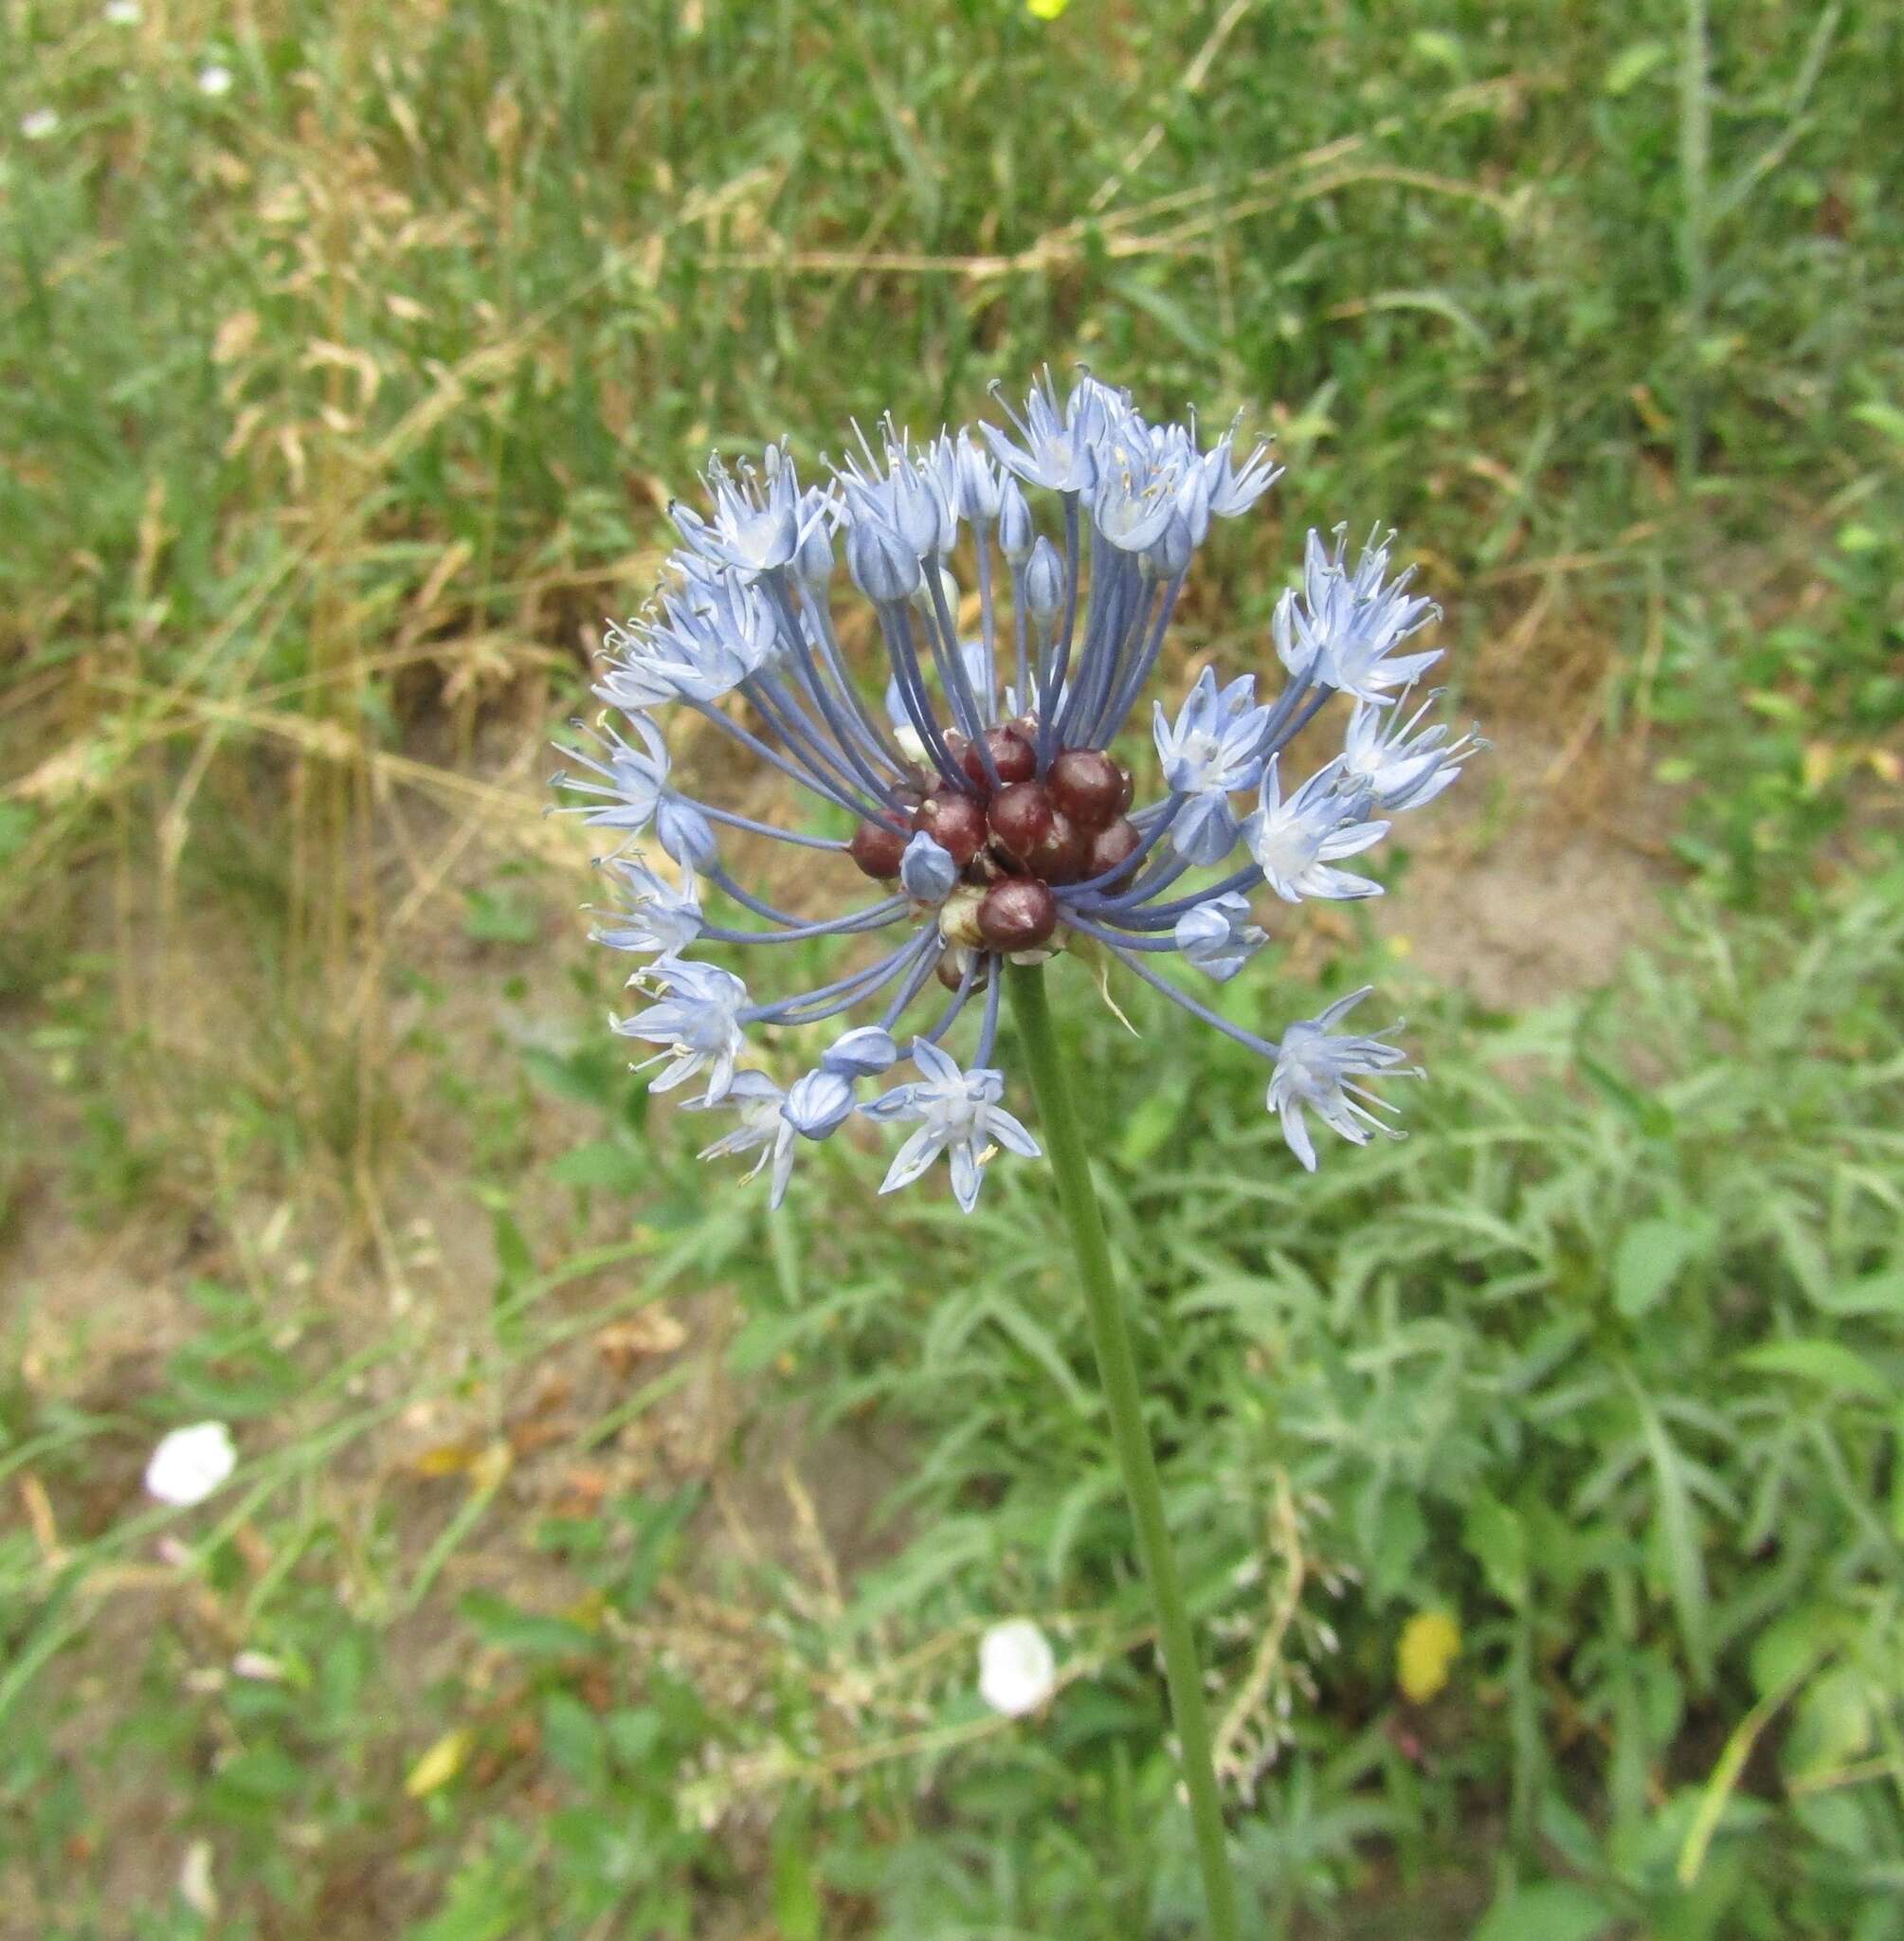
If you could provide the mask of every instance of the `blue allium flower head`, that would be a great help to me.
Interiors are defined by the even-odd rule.
[[[585,729],[566,776],[575,812],[622,844],[603,864],[616,900],[596,914],[596,939],[641,961],[629,982],[641,999],[613,1029],[653,1047],[654,1091],[697,1087],[691,1105],[734,1116],[706,1156],[753,1153],[778,1205],[802,1148],[855,1126],[907,1126],[882,1187],[897,1191],[948,1159],[955,1200],[970,1210],[997,1151],[1037,1156],[1035,1140],[1002,1102],[1007,1079],[996,1062],[1004,963],[1070,951],[1132,974],[1264,1060],[1268,1100],[1297,1160],[1314,1168],[1313,1118],[1357,1144],[1390,1129],[1366,1079],[1412,1075],[1387,1034],[1357,1038],[1335,1028],[1361,992],[1268,1041],[1211,1010],[1161,969],[1167,956],[1219,983],[1238,975],[1267,939],[1251,898],[1349,899],[1380,894],[1379,882],[1337,867],[1449,787],[1483,742],[1427,718],[1438,693],[1408,713],[1406,695],[1440,654],[1409,644],[1436,615],[1378,531],[1351,564],[1345,532],[1308,535],[1299,581],[1276,606],[1269,633],[1287,680],[1259,699],[1267,657],[1225,680],[1210,666],[1150,711],[1158,786],[1143,791],[1129,766],[1147,686],[1172,655],[1171,623],[1190,562],[1215,521],[1247,515],[1280,476],[1263,444],[1242,444],[1236,424],[1206,450],[1195,422],[1151,424],[1122,391],[1085,374],[1063,395],[1046,373],[1007,421],[916,440],[883,418],[824,482],[803,485],[783,444],[753,465],[709,464],[706,509],[670,508],[682,542],[645,612],[607,630],[597,698],[624,722]],[[696,796],[678,784],[657,712],[682,709],[731,746],[732,758],[695,770],[789,783],[820,812],[818,826],[799,829]],[[746,953],[758,964],[783,945],[838,952],[818,986],[764,1001],[703,952]],[[1296,738],[1336,696],[1349,701],[1334,755],[1286,783]],[[742,879],[771,841],[799,853],[793,909]],[[753,1045],[783,1059],[795,1044],[811,1063],[786,1082],[744,1062]],[[840,555],[868,606],[848,625],[833,609]],[[857,872],[879,887],[850,902],[834,895]],[[805,1026],[834,1033],[817,1057]],[[936,1016],[912,1023],[934,984]]]

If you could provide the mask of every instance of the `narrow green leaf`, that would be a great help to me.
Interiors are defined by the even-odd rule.
[[[592,1653],[600,1647],[596,1637],[564,1618],[523,1610],[494,1592],[472,1589],[458,1601],[458,1613],[481,1635],[485,1642],[502,1650],[527,1656],[568,1657]]]
[[[1893,1268],[1841,1284],[1827,1282],[1813,1296],[1817,1305],[1829,1314],[1844,1316],[1874,1315],[1904,1315],[1904,1268]]]
[[[1514,1511],[1492,1496],[1478,1495],[1470,1504],[1463,1523],[1465,1547],[1480,1565],[1492,1589],[1507,1602],[1519,1606],[1528,1591],[1528,1549],[1525,1524]]]
[[[1602,92],[1611,98],[1622,98],[1667,61],[1670,52],[1662,41],[1645,40],[1631,45],[1620,52],[1607,66],[1601,84]]]
[[[1695,1515],[1686,1477],[1684,1460],[1656,1409],[1644,1397],[1640,1398],[1642,1429],[1656,1484],[1656,1531],[1685,1648],[1697,1680],[1705,1684],[1711,1674],[1710,1599]]]
[[[1664,1296],[1687,1261],[1703,1251],[1708,1235],[1697,1225],[1671,1218],[1651,1218],[1635,1223],[1621,1238],[1612,1265],[1613,1304],[1623,1317],[1636,1320],[1650,1312]]]
[[[1542,1881],[1516,1888],[1496,1902],[1474,1932],[1473,1941],[1593,1941],[1609,1928],[1616,1917],[1616,1910],[1599,1896],[1582,1885],[1566,1881]]]
[[[1136,276],[1125,276],[1113,285],[1114,295],[1148,314],[1170,336],[1195,355],[1204,357],[1215,355],[1215,349],[1206,332],[1180,302],[1153,288]]]
[[[1880,1403],[1892,1399],[1895,1388],[1866,1358],[1841,1343],[1816,1337],[1794,1337],[1762,1343],[1738,1355],[1738,1365],[1760,1372],[1792,1375],[1816,1382],[1833,1391],[1852,1393]]]
[[[998,1295],[985,1303],[994,1321],[1047,1372],[1070,1407],[1080,1416],[1091,1416],[1097,1406],[1064,1358],[1052,1335],[1019,1305]]]

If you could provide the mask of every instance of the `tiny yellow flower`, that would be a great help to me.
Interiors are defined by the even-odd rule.
[[[1435,1697],[1447,1684],[1450,1669],[1461,1647],[1460,1629],[1452,1616],[1442,1611],[1419,1611],[1406,1622],[1397,1644],[1397,1681],[1405,1696],[1412,1703],[1423,1704]]]
[[[1026,0],[1026,10],[1032,17],[1045,21],[1056,20],[1065,11],[1070,0]]]
[[[459,1727],[444,1734],[419,1758],[407,1777],[405,1790],[409,1798],[422,1799],[448,1785],[462,1769],[475,1743],[475,1733],[467,1727]]]

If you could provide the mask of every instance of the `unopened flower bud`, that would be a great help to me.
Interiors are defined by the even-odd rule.
[[[1027,502],[1016,480],[1006,479],[1001,490],[998,518],[998,539],[1001,551],[1010,565],[1022,568],[1029,557],[1037,535]]]
[[[795,559],[795,570],[804,583],[817,594],[830,583],[835,568],[835,556],[832,539],[823,521],[816,521],[800,544]]]
[[[954,510],[960,517],[981,527],[997,517],[1001,502],[1001,485],[998,471],[991,460],[976,448],[970,437],[960,433],[954,443],[952,474]]]
[[[1041,535],[1032,548],[1024,576],[1024,596],[1027,612],[1034,621],[1047,625],[1062,607],[1065,596],[1065,573],[1062,561],[1048,538]]]
[[[802,1077],[789,1091],[783,1108],[783,1116],[803,1136],[815,1140],[827,1138],[851,1116],[855,1102],[852,1078],[822,1067]]]
[[[899,869],[899,877],[906,893],[918,903],[938,904],[949,895],[958,880],[959,865],[949,851],[930,834],[922,831],[914,835],[904,851]]]
[[[857,587],[878,604],[892,604],[907,599],[920,584],[920,558],[891,530],[876,519],[862,516],[849,528],[847,539],[847,566]]]
[[[711,823],[698,809],[677,796],[662,794],[656,807],[655,830],[662,849],[676,863],[705,871],[717,862],[718,844]]]
[[[898,1047],[890,1033],[880,1026],[862,1026],[844,1032],[822,1058],[820,1068],[852,1078],[874,1076],[887,1071],[898,1059]]]

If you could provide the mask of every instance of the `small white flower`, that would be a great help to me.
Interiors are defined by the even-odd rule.
[[[159,1442],[149,1460],[143,1480],[150,1495],[176,1507],[190,1507],[208,1498],[230,1477],[237,1463],[237,1454],[228,1427],[221,1422],[205,1422],[169,1432]]]
[[[1380,883],[1329,866],[1335,860],[1366,851],[1387,832],[1388,822],[1359,820],[1363,799],[1340,794],[1341,758],[1308,778],[1286,802],[1279,793],[1278,758],[1272,757],[1262,774],[1259,808],[1242,823],[1242,832],[1270,888],[1285,901],[1296,902],[1305,898],[1355,899],[1383,894]]]
[[[137,26],[143,18],[143,9],[138,0],[108,0],[108,4],[103,8],[102,17],[108,25],[128,27]]]
[[[1351,782],[1368,786],[1372,806],[1386,813],[1422,807],[1456,782],[1463,764],[1486,744],[1476,730],[1450,742],[1448,725],[1437,722],[1416,735],[1415,730],[1440,695],[1436,690],[1409,718],[1402,716],[1405,694],[1395,702],[1379,706],[1360,699],[1355,702],[1346,733],[1342,772]]]
[[[212,63],[201,69],[197,78],[197,85],[201,93],[209,98],[217,99],[228,93],[233,86],[234,77],[230,69],[222,63]]]
[[[213,1874],[213,1850],[209,1840],[197,1839],[188,1844],[182,1857],[178,1881],[179,1896],[191,1911],[207,1921],[215,1920],[221,1909]]]
[[[590,932],[594,940],[623,952],[672,954],[693,943],[702,929],[702,915],[698,899],[695,873],[691,865],[681,867],[679,882],[670,882],[646,864],[638,852],[632,858],[618,856],[607,858],[604,866],[620,880],[627,898],[626,906],[608,913],[611,920]]]
[[[1421,1077],[1420,1069],[1404,1067],[1405,1051],[1387,1041],[1387,1032],[1369,1036],[1336,1035],[1333,1027],[1370,992],[1366,986],[1331,1004],[1317,1018],[1293,1024],[1284,1034],[1267,1094],[1268,1108],[1278,1113],[1287,1145],[1307,1170],[1316,1170],[1316,1156],[1303,1112],[1311,1109],[1343,1138],[1361,1146],[1375,1133],[1394,1139],[1405,1135],[1375,1116],[1377,1111],[1392,1113],[1396,1108],[1356,1080],[1376,1074]]]
[[[24,116],[18,126],[23,138],[31,141],[45,140],[56,134],[61,124],[61,118],[57,111],[50,107],[42,107],[30,111]]]
[[[701,1102],[718,1104],[728,1094],[744,1043],[739,1018],[749,1000],[746,987],[740,978],[710,965],[662,956],[644,972],[644,984],[668,992],[667,997],[626,1019],[611,1019],[611,1027],[618,1033],[664,1047],[635,1069],[671,1061],[648,1087],[655,1094],[664,1093],[706,1071],[710,1079]]]
[[[1167,786],[1188,797],[1171,828],[1172,845],[1186,860],[1206,864],[1221,862],[1235,845],[1240,824],[1226,800],[1230,793],[1257,788],[1263,771],[1262,740],[1272,709],[1254,705],[1254,677],[1243,676],[1220,690],[1213,670],[1206,667],[1171,725],[1159,703],[1154,711],[1153,736]]]
[[[920,1080],[895,1088],[861,1108],[866,1116],[878,1121],[916,1123],[918,1129],[902,1143],[881,1186],[881,1193],[895,1191],[919,1178],[942,1153],[949,1153],[954,1195],[962,1209],[970,1212],[979,1196],[984,1160],[992,1142],[1027,1158],[1041,1157],[1041,1149],[1022,1123],[997,1104],[1005,1089],[1002,1072],[986,1067],[964,1072],[947,1053],[925,1039],[915,1039],[911,1056]]]
[[[992,1625],[983,1635],[980,1645],[979,1695],[993,1710],[1012,1717],[1034,1712],[1051,1696],[1057,1688],[1057,1667],[1053,1648],[1036,1623],[1028,1619],[1014,1619]]]
[[[784,1113],[788,1095],[763,1072],[744,1070],[736,1072],[718,1101],[691,1101],[691,1109],[711,1109],[716,1103],[737,1113],[736,1127],[702,1149],[698,1156],[704,1160],[758,1150],[759,1156],[746,1177],[751,1179],[771,1163],[770,1206],[779,1207],[790,1179],[795,1153],[796,1126]]]
[[[1272,631],[1280,660],[1290,672],[1313,677],[1321,685],[1342,691],[1379,707],[1391,702],[1394,689],[1408,685],[1440,657],[1440,649],[1391,658],[1397,646],[1440,615],[1432,600],[1409,593],[1413,568],[1388,581],[1389,545],[1377,535],[1365,546],[1351,573],[1346,560],[1346,528],[1337,528],[1334,553],[1326,552],[1317,532],[1308,534],[1302,594],[1291,590],[1281,596],[1272,617]]]

